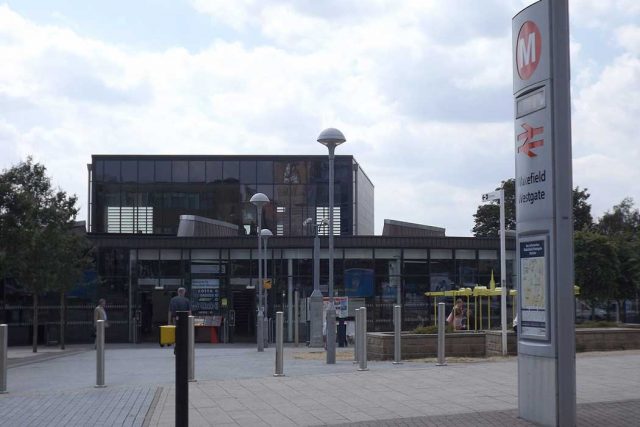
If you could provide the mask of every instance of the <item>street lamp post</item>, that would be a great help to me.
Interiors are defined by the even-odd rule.
[[[263,254],[264,266],[263,273],[264,278],[263,283],[268,277],[268,258],[267,241],[273,234],[270,230],[265,228],[260,231],[261,237],[264,241],[264,250]],[[269,320],[268,315],[268,289],[264,289],[264,306],[265,316],[263,319],[263,330],[264,346],[268,348],[269,338],[269,329],[268,324]]]
[[[264,314],[263,309],[262,288],[263,290],[262,275],[261,230],[262,222],[262,209],[269,201],[268,197],[262,193],[256,193],[251,197],[250,202],[256,206],[258,223],[257,227],[258,249],[258,305],[256,326],[257,352],[264,352],[263,324]]]
[[[310,298],[310,329],[309,346],[313,348],[320,348],[323,346],[322,319],[323,297],[319,285],[320,281],[319,254],[320,250],[319,235],[319,227],[328,225],[328,219],[324,219],[319,223],[314,224],[312,218],[307,218],[303,223],[304,226],[312,226],[314,230],[313,273],[313,291]]]
[[[504,193],[504,188],[490,193],[483,194],[482,199],[484,201],[491,201],[495,200],[499,201],[500,207],[500,258],[501,262],[500,273],[501,295],[501,333],[502,353],[503,357],[507,355],[507,311],[506,304],[507,296],[506,273],[506,251],[505,247],[506,243]]]
[[[336,358],[336,322],[334,300],[334,243],[333,239],[334,229],[333,217],[334,197],[334,158],[335,148],[346,141],[342,132],[334,128],[327,128],[321,132],[318,137],[317,141],[328,148],[329,166],[329,303],[327,311],[327,320],[326,324],[327,336],[327,347],[326,364],[335,364]]]

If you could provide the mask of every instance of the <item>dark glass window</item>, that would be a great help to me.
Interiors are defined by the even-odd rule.
[[[265,194],[269,199],[271,201],[274,197],[273,189],[273,185],[262,184],[257,186],[257,192]]]
[[[160,276],[165,277],[182,277],[182,261],[178,260],[160,260]]]
[[[240,161],[240,179],[242,183],[252,185],[256,183],[256,161]]]
[[[189,178],[189,161],[172,161],[172,182],[188,182]]]
[[[189,182],[205,182],[205,161],[189,161]]]
[[[404,274],[408,276],[419,275],[425,276],[428,275],[428,264],[424,261],[404,261]]]
[[[127,250],[106,248],[100,251],[98,267],[99,273],[103,276],[129,276],[128,267],[129,263],[128,252]]]
[[[239,161],[225,161],[223,168],[223,180],[239,180]]]
[[[142,183],[149,183],[154,182],[154,161],[143,160],[138,162],[138,181]]]
[[[137,161],[133,160],[126,160],[121,162],[121,172],[122,182],[137,182]]]
[[[159,260],[139,260],[137,266],[138,264],[138,278],[154,278],[158,276],[159,266]]]
[[[104,179],[104,162],[100,160],[97,161],[93,163],[93,179],[96,181],[103,181]]]
[[[120,161],[113,161],[109,160],[104,162],[104,181],[119,182],[120,180]]]
[[[222,180],[222,161],[206,161],[206,182],[213,182]]]
[[[257,161],[257,183],[273,183],[273,161]]]
[[[171,161],[161,160],[163,161],[155,161],[155,182],[171,182]]]
[[[267,162],[272,164],[273,181],[277,184],[305,184],[308,182],[307,175],[307,166],[305,161],[278,161],[276,162]],[[260,169],[259,171],[259,180],[260,178]],[[265,165],[265,169],[269,168]]]
[[[334,177],[336,182],[351,183],[352,179],[352,168],[353,168],[351,159],[336,159],[334,165]]]

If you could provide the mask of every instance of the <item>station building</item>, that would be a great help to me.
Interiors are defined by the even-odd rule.
[[[290,331],[293,295],[297,292],[302,303],[313,291],[313,235],[316,228],[305,224],[318,223],[328,215],[328,156],[199,156],[95,155],[87,166],[89,206],[87,232],[96,249],[96,271],[87,272],[86,280],[67,295],[67,342],[89,341],[92,330],[92,312],[98,298],[106,298],[110,325],[106,338],[115,342],[157,341],[159,327],[168,322],[168,304],[178,287],[185,287],[192,301],[194,314],[202,323],[218,329],[217,339],[230,342],[255,341],[255,319],[258,283],[257,215],[262,214],[261,224],[275,235],[268,240],[266,277],[271,278],[272,288],[267,291],[267,315],[272,318],[279,309],[285,312],[286,328]],[[401,301],[404,330],[433,322],[433,303],[423,295],[425,291],[451,289],[489,283],[492,271],[499,276],[499,238],[447,237],[443,228],[384,219],[383,235],[374,236],[374,185],[353,156],[343,155],[335,157],[334,228],[317,227],[320,240],[320,287],[326,297],[328,278],[328,233],[334,233],[335,295],[358,299],[368,306],[369,330],[392,330],[392,306]],[[14,331],[12,343],[28,342],[30,315],[29,299],[17,289],[6,292],[3,302],[5,318]],[[57,297],[52,295],[40,314],[44,340],[51,339],[57,326]],[[514,241],[507,239],[507,284],[513,286]],[[272,201],[259,212],[249,199],[256,193],[264,193]],[[306,340],[303,303],[299,320],[301,340]]]

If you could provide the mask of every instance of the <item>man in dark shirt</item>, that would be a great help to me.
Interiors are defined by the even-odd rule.
[[[170,301],[169,307],[171,316],[171,323],[176,325],[176,313],[179,311],[187,311],[191,316],[191,310],[190,303],[189,299],[185,297],[186,290],[182,286],[178,290],[178,295],[173,297]]]

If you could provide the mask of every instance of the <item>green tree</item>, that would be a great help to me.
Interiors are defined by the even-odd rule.
[[[574,256],[575,282],[580,288],[581,297],[589,301],[593,312],[597,303],[605,302],[616,295],[617,291],[618,277],[620,273],[620,264],[615,246],[609,238],[598,233],[587,231],[577,231],[574,235]]]
[[[496,200],[490,203],[479,205],[474,216],[474,220],[475,224],[472,231],[476,237],[495,237],[499,235],[499,204]],[[590,229],[593,222],[591,215],[591,205],[587,202],[590,195],[587,190],[576,187],[573,191],[573,206],[574,230],[579,230]],[[515,230],[516,225],[515,210],[515,179],[511,179],[502,182],[502,187],[495,188],[498,190],[504,187],[505,193],[505,226],[507,230]]]
[[[479,205],[475,215],[474,213],[475,224],[472,230],[476,237],[493,237],[499,235],[500,223],[499,215],[500,215],[499,201],[494,201],[490,203]],[[498,190],[504,188],[505,206],[505,229],[510,230],[515,229],[515,180],[513,178],[502,182],[501,186],[495,189]]]
[[[84,234],[84,230],[73,229],[57,234],[56,249],[57,256],[51,266],[52,282],[51,290],[59,292],[60,304],[59,327],[59,342],[61,350],[65,348],[66,306],[66,293],[82,280],[85,270],[93,264],[92,247],[89,241]]]
[[[607,211],[600,219],[595,227],[600,233],[608,237],[616,248],[620,267],[617,279],[618,286],[614,297],[617,301],[619,307],[623,307],[622,318],[626,321],[626,311],[623,303],[625,299],[634,298],[640,290],[640,212],[634,208],[633,198],[625,198],[619,204],[614,206],[612,211]]]
[[[598,221],[597,228],[601,233],[610,236],[621,236],[638,239],[638,235],[640,232],[640,212],[633,208],[634,202],[632,198],[624,198],[619,204],[614,206],[611,212],[607,211]]]
[[[46,167],[29,159],[16,165],[0,174],[0,251],[3,255],[4,274],[15,279],[25,291],[32,295],[33,307],[33,351],[37,353],[39,296],[51,289],[55,288],[56,277],[64,264],[70,262],[65,256],[62,243],[70,233],[77,213],[76,197],[67,195],[63,190],[53,190],[50,178],[46,174]]]
[[[593,224],[593,218],[591,214],[591,206],[588,202],[590,195],[587,188],[581,190],[577,186],[573,191],[573,217],[574,229],[575,231],[582,230],[588,230],[592,228]]]

